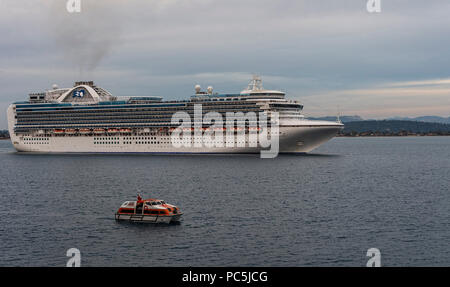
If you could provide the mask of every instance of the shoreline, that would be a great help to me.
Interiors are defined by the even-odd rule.
[[[450,136],[450,134],[404,134],[368,134],[365,133],[361,134],[354,134],[356,135],[348,134],[337,134],[336,137],[424,137],[443,136]]]

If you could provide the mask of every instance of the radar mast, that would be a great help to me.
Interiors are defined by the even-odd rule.
[[[263,90],[262,84],[262,80],[260,76],[256,75],[253,75],[253,77],[251,81],[248,86],[247,90],[252,91],[259,91]]]

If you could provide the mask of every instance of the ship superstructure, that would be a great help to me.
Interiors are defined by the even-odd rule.
[[[284,153],[301,153],[310,151],[332,138],[343,127],[342,123],[325,121],[312,121],[305,118],[302,114],[303,105],[297,101],[285,99],[285,92],[263,89],[260,77],[254,77],[246,89],[237,94],[220,94],[213,91],[212,87],[208,87],[206,91],[202,91],[199,85],[195,86],[195,93],[189,100],[164,101],[159,97],[148,96],[123,98],[114,96],[107,91],[95,85],[92,81],[78,82],[71,88],[60,89],[55,84],[52,89],[43,93],[30,93],[28,101],[13,103],[8,109],[8,123],[11,140],[16,150],[22,152],[70,152],[85,153],[89,152],[106,153],[123,152],[144,153],[256,153],[263,149],[259,146],[250,145],[250,126],[244,127],[244,143],[238,146],[228,147],[175,147],[171,135],[177,127],[171,120],[175,112],[185,112],[193,116],[195,107],[201,105],[203,114],[214,112],[222,114],[241,112],[246,113],[253,111],[256,115],[266,115],[270,126],[271,114],[276,111],[279,116],[279,152]],[[202,130],[208,129],[209,125],[200,125]],[[258,116],[257,121],[262,120]]]

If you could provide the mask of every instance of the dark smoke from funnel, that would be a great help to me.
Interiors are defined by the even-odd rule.
[[[50,4],[50,14],[48,18],[51,29],[50,30],[54,36],[55,44],[62,52],[67,60],[67,64],[73,65],[74,70],[78,71],[78,78],[88,77],[87,76],[91,77],[94,70],[105,56],[120,42],[121,22],[121,15],[118,14],[119,0],[81,0],[81,13],[69,13],[66,8],[67,0],[53,0]]]

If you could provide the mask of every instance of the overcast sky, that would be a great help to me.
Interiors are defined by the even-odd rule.
[[[381,13],[367,13],[365,0],[284,0],[227,0],[223,1],[205,0],[81,0],[82,13],[67,13],[65,0],[0,0],[0,128],[6,128],[6,108],[9,103],[26,99],[29,92],[43,91],[55,83],[62,87],[72,86],[75,80],[92,80],[117,96],[158,95],[168,99],[186,99],[193,93],[195,83],[205,87],[212,85],[217,92],[241,92],[254,73],[262,75],[264,88],[285,90],[290,98],[300,100],[305,106],[305,116],[336,115],[338,110],[344,115],[359,115],[365,118],[382,118],[394,116],[450,115],[450,0],[381,0]]]

